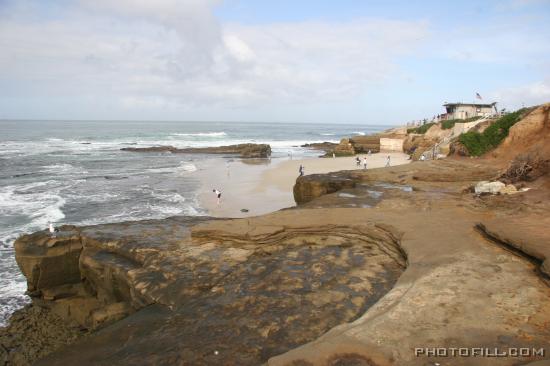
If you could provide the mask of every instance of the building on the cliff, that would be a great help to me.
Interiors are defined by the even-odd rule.
[[[482,117],[491,115],[497,112],[496,106],[496,102],[488,104],[466,103],[446,103],[443,105],[446,109],[446,114],[443,115],[441,119],[464,119],[481,116]]]

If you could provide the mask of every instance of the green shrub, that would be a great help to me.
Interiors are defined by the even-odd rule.
[[[484,117],[482,116],[475,116],[473,117],[467,118],[461,121],[465,123],[468,122],[472,122],[480,119]]]
[[[450,120],[446,120],[442,122],[441,123],[441,128],[444,129],[449,129],[454,127],[455,123],[459,123],[464,121],[457,119],[452,119]]]
[[[448,129],[453,128],[456,123],[463,123],[472,122],[480,119],[484,117],[480,116],[474,116],[476,117],[472,117],[465,119],[456,119],[446,120],[442,122],[441,123],[441,128],[444,129]]]
[[[511,127],[523,117],[526,112],[531,110],[524,108],[501,117],[491,125],[482,133],[471,131],[463,134],[459,136],[459,140],[467,149],[471,156],[480,156],[497,147],[508,135],[510,127]]]
[[[421,134],[425,134],[429,128],[435,124],[436,123],[428,123],[415,128],[413,128],[407,129],[407,133],[414,133]]]

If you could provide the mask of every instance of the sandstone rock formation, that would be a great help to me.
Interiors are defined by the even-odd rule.
[[[352,178],[341,174],[314,174],[303,176],[298,178],[294,186],[293,191],[295,201],[299,204],[305,203],[323,195],[335,192],[345,188],[353,188],[356,183]]]
[[[256,219],[219,221],[202,218],[176,218],[78,228],[65,225],[54,239],[45,231],[21,237],[16,245],[18,263],[26,276],[35,304],[66,320],[92,331],[102,328],[58,354],[45,358],[37,364],[46,365],[89,364],[146,365],[169,364],[224,364],[257,365],[276,355],[316,338],[334,326],[355,319],[389,290],[405,267],[406,260],[399,246],[399,233],[388,227],[358,221],[342,223],[316,213],[314,222],[297,213],[286,212]],[[26,347],[10,345],[11,357],[33,357]],[[55,346],[45,342],[37,346],[36,355],[40,356]]]
[[[351,156],[351,155],[367,153],[369,150],[373,153],[380,152],[380,136],[354,136],[354,137],[342,139],[339,144],[335,147],[333,151],[336,156]]]
[[[248,143],[246,144],[241,144],[215,147],[193,148],[176,148],[172,146],[157,146],[141,148],[132,147],[122,148],[121,151],[140,152],[163,152],[178,153],[201,154],[217,154],[240,155],[241,158],[268,158],[271,154],[271,147],[266,144],[254,144]]]
[[[309,143],[301,145],[301,147],[318,150],[325,152],[325,157],[332,157],[332,153],[334,150],[338,145],[337,143],[327,142],[323,142],[321,143]]]

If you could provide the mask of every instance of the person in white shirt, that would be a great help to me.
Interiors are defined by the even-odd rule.
[[[216,195],[217,199],[217,204],[220,205],[221,199],[221,191],[217,190],[218,189],[213,189],[213,191]]]
[[[363,164],[365,171],[367,168],[367,159],[365,156],[363,159]]]
[[[50,222],[49,225],[49,230],[51,237],[55,238],[56,237],[55,233],[55,229],[53,223]]]

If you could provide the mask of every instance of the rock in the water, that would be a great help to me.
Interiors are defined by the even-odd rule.
[[[502,188],[503,189],[506,185],[504,183],[497,181],[492,182],[488,181],[482,181],[478,183],[477,183],[474,190],[476,194],[490,193],[491,194],[498,194]]]
[[[130,147],[121,149],[122,151],[139,152],[162,152],[179,153],[202,154],[231,154],[240,155],[241,158],[268,158],[271,154],[271,147],[267,144],[256,144],[249,143],[245,144],[241,144],[215,147],[193,148],[185,148],[181,149],[171,146],[158,146],[139,148]]]

